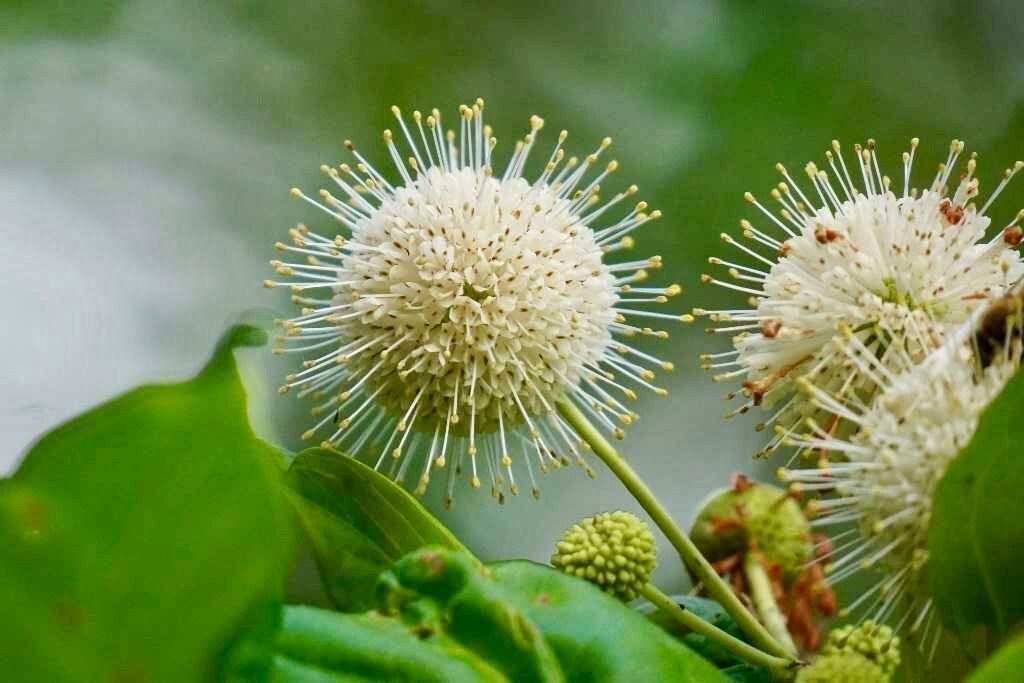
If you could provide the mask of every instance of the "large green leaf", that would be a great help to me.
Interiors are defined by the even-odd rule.
[[[401,557],[420,547],[432,545],[468,552],[455,536],[425,509],[413,496],[381,474],[352,458],[332,450],[313,448],[299,453],[289,470],[289,481],[294,492],[291,498],[312,545],[326,590],[334,605],[343,611],[362,611],[374,606],[372,590],[379,575]]]
[[[6,616],[0,624],[0,655],[4,681],[206,681],[245,663],[245,652],[258,650],[235,645],[270,631],[276,617],[272,609],[290,562],[290,525],[271,449],[253,436],[246,419],[245,396],[238,379],[232,347],[263,343],[262,331],[236,326],[222,340],[212,360],[195,379],[180,384],[140,387],[47,433],[33,448],[13,478],[0,483],[0,598]]]
[[[675,680],[696,683],[726,681],[726,677],[710,664],[639,613],[632,611],[588,582],[571,577],[545,566],[526,561],[510,561],[488,565],[496,592],[524,613],[540,629],[556,654],[569,681],[663,681]]]
[[[974,437],[966,448],[952,463],[937,488],[929,531],[930,575],[932,594],[945,622],[963,637],[978,625],[992,627],[1001,637],[1024,618],[1024,563],[1021,552],[1024,547],[1024,525],[1020,524],[1020,499],[1024,486],[1024,423],[1019,415],[1024,402],[1024,373],[1018,373],[983,415]]]
[[[1009,641],[977,669],[969,679],[969,683],[1006,683],[1016,681],[1024,681],[1024,635],[1020,635]]]
[[[726,682],[726,678],[711,665],[648,620],[586,582],[541,565],[520,561],[484,566],[467,554],[435,547],[420,549],[402,558],[381,576],[375,591],[379,610],[362,614],[342,614],[309,608],[286,608],[270,678],[281,681],[531,681],[536,683],[646,681]]]

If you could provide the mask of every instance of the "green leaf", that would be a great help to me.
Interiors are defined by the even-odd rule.
[[[1006,683],[1012,681],[1024,681],[1024,635],[1019,635],[1003,645],[990,659],[982,664],[968,679],[968,683]]]
[[[499,682],[508,680],[482,658],[465,648],[441,631],[428,638],[421,637],[398,620],[373,613],[355,615],[332,612],[309,607],[288,606],[285,610],[270,680],[275,682],[382,681],[407,681],[411,683],[426,683]]]
[[[727,681],[726,677],[710,664],[650,621],[589,583],[569,576],[545,566],[526,561],[511,561],[488,565],[501,596],[520,609],[541,630],[555,652],[568,680],[593,682],[681,680],[696,683]]]
[[[311,543],[326,590],[333,604],[342,611],[363,611],[375,605],[372,591],[379,575],[405,554],[428,544],[469,553],[455,536],[406,491],[383,475],[352,458],[332,450],[313,448],[299,453],[291,465],[288,477],[294,494],[290,497]]]
[[[691,649],[721,669],[733,680],[744,681],[771,681],[771,674],[767,669],[750,666],[717,643],[700,634],[690,631],[649,603],[637,610],[664,630],[678,638]],[[735,621],[717,602],[703,597],[688,595],[675,595],[671,598],[685,609],[740,640],[750,642]]]
[[[1021,493],[1024,489],[1024,422],[1020,418],[1020,410],[1024,403],[1024,373],[1017,373],[983,415],[975,435],[963,452],[954,459],[937,488],[929,531],[929,566],[932,595],[947,625],[963,637],[979,625],[994,628],[1001,638],[1024,617],[1024,566],[1020,551],[1024,546],[1024,525],[1018,524]]]
[[[310,608],[287,608],[274,659],[272,679],[284,681],[397,680],[422,681],[534,681],[541,683],[681,680],[696,683],[728,681],[714,667],[640,615],[588,583],[541,565],[520,561],[483,566],[472,556],[435,547],[420,549],[402,558],[381,576],[375,589],[379,611],[359,615],[334,613]]]
[[[7,616],[0,625],[0,656],[6,681],[204,681],[250,666],[257,648],[234,646],[272,632],[275,604],[290,561],[290,520],[283,502],[273,450],[253,436],[246,419],[245,400],[232,351],[235,346],[261,344],[265,335],[252,327],[235,327],[224,336],[208,366],[191,382],[138,388],[57,428],[36,443],[13,478],[0,483],[0,601]]]

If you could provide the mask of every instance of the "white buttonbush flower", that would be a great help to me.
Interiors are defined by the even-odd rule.
[[[690,318],[645,310],[681,292],[679,286],[645,287],[638,284],[661,262],[659,257],[608,263],[604,257],[633,246],[632,230],[661,216],[641,202],[615,212],[638,191],[635,185],[604,198],[598,194],[619,163],[598,161],[612,142],[606,137],[594,152],[581,158],[565,156],[565,130],[532,180],[525,169],[544,121],[535,115],[503,171],[493,171],[491,156],[497,142],[483,118],[483,100],[460,108],[458,130],[443,131],[440,111],[414,112],[410,123],[393,107],[401,135],[385,130],[383,139],[399,178],[390,180],[346,140],[355,162],[321,168],[337,188],[312,199],[297,188],[291,192],[334,218],[342,234],[320,234],[300,225],[291,231],[292,245],[277,244],[299,262],[271,262],[279,274],[292,279],[265,285],[290,287],[302,314],[282,323],[285,332],[278,352],[306,355],[303,369],[289,376],[282,390],[316,398],[316,422],[303,436],[356,455],[401,481],[415,462],[416,493],[423,493],[434,469],[448,467],[448,502],[459,470],[466,469],[474,488],[487,476],[496,499],[518,491],[512,463],[524,465],[534,495],[540,494],[533,471],[575,462],[586,468],[579,437],[554,408],[555,401],[567,396],[617,437],[637,415],[626,405],[639,387],[667,393],[653,384],[655,368],[671,370],[673,366],[622,340],[636,335],[668,336],[643,321]]]
[[[953,175],[965,144],[954,140],[932,183],[920,191],[910,185],[918,139],[903,156],[903,181],[896,186],[881,171],[874,141],[854,146],[853,163],[848,167],[838,141],[826,153],[828,171],[810,163],[804,168],[812,189],[804,191],[781,164],[776,167],[784,179],[770,192],[780,207],[776,215],[748,192],[745,198],[764,215],[766,229],[741,220],[742,239],[723,234],[723,241],[740,252],[742,263],[716,257],[708,260],[728,272],[728,280],[705,274],[701,280],[748,295],[747,305],[727,310],[694,310],[717,324],[707,332],[732,336],[734,350],[701,356],[704,367],[717,371],[716,380],[741,380],[745,401],[730,416],[764,404],[772,413],[759,427],[774,426],[776,435],[759,455],[769,455],[813,408],[794,389],[796,380],[805,376],[829,392],[841,395],[857,393],[866,402],[876,389],[873,375],[850,369],[836,342],[837,325],[844,324],[889,370],[899,368],[904,355],[917,363],[932,343],[966,320],[978,306],[1005,293],[1024,273],[1017,247],[1022,240],[1021,213],[1000,230],[991,230],[990,207],[1024,163],[1017,161],[979,208],[974,202],[980,191],[975,155],[971,155],[957,180]],[[844,426],[839,418],[825,428],[842,433]]]
[[[810,433],[786,439],[788,443],[824,454],[818,467],[779,471],[796,491],[826,493],[830,496],[809,501],[808,510],[814,516],[812,526],[845,529],[832,538],[827,570],[833,583],[863,571],[876,571],[879,577],[846,610],[865,609],[879,623],[889,622],[898,630],[904,627],[934,647],[939,629],[933,618],[924,570],[928,562],[927,537],[934,492],[950,463],[972,439],[981,414],[1019,368],[1021,357],[1022,295],[1005,296],[978,311],[920,364],[903,348],[890,352],[902,372],[894,372],[847,326],[835,347],[859,372],[873,377],[881,390],[869,408],[852,397],[836,395],[805,378],[800,381],[809,401],[825,414],[847,420],[859,430],[849,439],[834,438],[815,420],[808,420]],[[930,346],[927,337],[916,340],[922,349]]]

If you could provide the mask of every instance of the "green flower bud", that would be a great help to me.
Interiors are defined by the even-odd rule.
[[[859,654],[853,653],[841,653],[820,656],[811,665],[800,670],[795,679],[795,683],[889,683],[891,677],[871,660]]]
[[[829,634],[827,643],[822,649],[822,655],[849,653],[858,654],[870,660],[882,669],[885,674],[891,676],[899,666],[901,660],[900,653],[900,640],[890,627],[878,624],[870,619],[858,626],[849,625],[835,629]]]
[[[813,549],[809,522],[796,502],[783,490],[767,484],[748,482],[743,485],[716,492],[703,504],[691,531],[691,538],[703,554],[712,562],[746,551],[754,544],[766,558],[781,565],[786,575],[792,578],[811,557]]]
[[[551,559],[552,565],[568,574],[594,583],[610,594],[624,601],[632,601],[647,584],[656,565],[656,549],[653,536],[647,525],[634,515],[623,511],[613,511],[586,518],[566,531],[558,543],[556,552]]]

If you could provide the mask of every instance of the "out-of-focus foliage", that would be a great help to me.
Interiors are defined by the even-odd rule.
[[[1024,636],[1019,635],[1008,642],[970,676],[969,683],[1001,683],[1012,681],[1024,680]]]
[[[225,335],[213,359],[195,379],[179,384],[141,387],[49,432],[34,446],[13,478],[0,482],[0,601],[9,615],[0,626],[0,656],[6,681],[202,681],[255,665],[266,648],[259,643],[272,635],[283,583],[291,563],[290,540],[291,523],[284,505],[275,452],[252,434],[245,416],[245,401],[232,352],[233,346],[263,343],[262,331],[238,326]]]
[[[978,625],[991,628],[1001,640],[1024,621],[1024,565],[1021,554],[1024,543],[1024,531],[1019,512],[1020,493],[1024,488],[1024,427],[1020,418],[1021,407],[1024,403],[1024,373],[1018,372],[984,414],[970,444],[951,464],[937,489],[929,532],[929,572],[932,594],[946,624],[961,636],[966,636]]]

